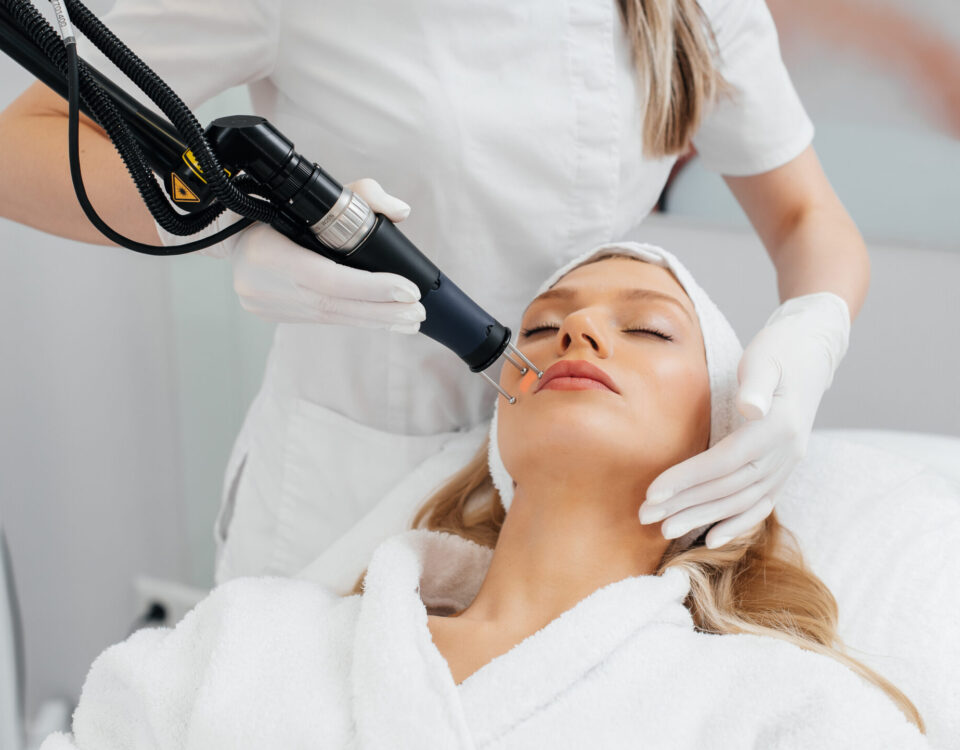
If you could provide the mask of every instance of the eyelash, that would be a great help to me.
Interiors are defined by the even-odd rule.
[[[637,329],[625,329],[625,332],[645,332],[650,333],[669,341],[674,341],[673,337],[657,329],[651,328],[641,328]],[[521,336],[527,337],[542,330],[558,330],[560,326],[552,325],[541,325],[536,327],[528,329],[521,329]]]

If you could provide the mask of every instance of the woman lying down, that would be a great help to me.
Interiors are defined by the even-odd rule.
[[[380,543],[353,594],[343,598],[314,582],[266,577],[235,579],[218,587],[173,629],[143,629],[101,654],[90,669],[69,735],[50,735],[41,750],[358,748],[463,749],[597,748],[720,749],[929,748],[916,706],[892,684],[846,654],[837,637],[837,604],[826,586],[804,566],[794,539],[771,514],[748,533],[713,551],[704,545],[705,527],[666,541],[658,524],[639,524],[638,511],[649,483],[665,469],[710,447],[736,427],[736,369],[742,350],[731,327],[675,256],[652,246],[629,243],[599,247],[554,273],[524,313],[519,344],[543,370],[561,361],[584,364],[600,380],[592,383],[558,378],[547,384],[508,365],[500,373],[501,385],[518,400],[495,414],[489,440],[475,458],[421,507],[411,528]]]

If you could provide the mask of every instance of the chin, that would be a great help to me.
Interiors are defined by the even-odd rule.
[[[500,409],[500,422],[505,424],[504,413],[509,412],[508,419],[512,429],[516,430],[574,427],[584,422],[595,422],[602,425],[609,425],[613,421],[625,420],[635,424],[636,414],[618,395],[609,392],[580,390],[572,391],[550,390],[533,395],[515,405]]]
[[[636,455],[640,443],[636,429],[636,423],[612,418],[610,412],[605,410],[574,408],[554,411],[524,420],[522,425],[504,425],[499,437],[502,454],[514,456],[518,462],[542,461],[545,457],[559,466],[585,459],[595,464],[597,456],[611,457],[623,452],[625,447],[630,446],[630,453]]]
[[[599,391],[557,391],[545,392],[535,395],[536,402],[523,405],[529,407],[518,413],[518,417],[525,423],[547,424],[557,427],[566,427],[571,423],[594,422],[605,425],[621,421],[625,424],[629,421],[634,424],[637,416],[635,409],[629,408],[628,404],[615,394]]]

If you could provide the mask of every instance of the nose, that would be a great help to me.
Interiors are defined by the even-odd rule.
[[[589,348],[602,358],[609,356],[611,343],[607,335],[595,321],[599,319],[600,312],[583,309],[568,314],[563,321],[559,330],[557,340],[560,355],[581,348]]]

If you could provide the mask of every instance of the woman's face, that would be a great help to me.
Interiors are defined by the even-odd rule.
[[[497,435],[504,464],[520,488],[531,472],[544,470],[572,478],[571,472],[626,471],[648,483],[665,469],[708,448],[710,429],[710,390],[702,336],[694,306],[668,269],[622,255],[580,265],[558,281],[551,289],[533,300],[525,311],[516,345],[543,371],[560,361],[585,361],[605,371],[617,389],[574,389],[576,381],[559,379],[547,388],[532,372],[523,377],[518,369],[506,362],[501,370],[500,385],[517,399],[514,405],[500,403]]]

